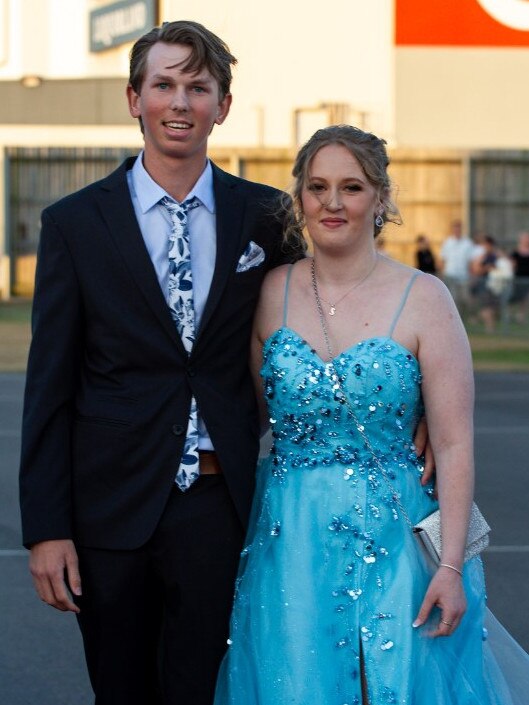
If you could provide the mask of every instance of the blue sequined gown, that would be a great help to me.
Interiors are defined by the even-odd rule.
[[[426,627],[414,630],[411,626],[424,596],[430,576],[410,530],[346,408],[336,400],[328,366],[286,322],[286,301],[284,325],[265,342],[262,372],[274,437],[272,452],[258,469],[258,482],[250,528],[238,578],[228,652],[220,670],[215,705],[357,705],[362,702],[360,662],[363,657],[370,705],[512,705],[501,673],[488,652],[483,629],[485,594],[481,560],[476,558],[466,564],[463,575],[469,608],[458,630],[448,639],[430,639]],[[388,336],[371,338],[349,348],[333,360],[360,420],[414,523],[437,507],[430,489],[420,486],[420,468],[411,442],[422,410],[419,361],[390,336],[406,296],[406,291]]]

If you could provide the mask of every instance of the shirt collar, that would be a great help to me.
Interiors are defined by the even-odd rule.
[[[131,174],[133,187],[142,213],[146,213],[164,197],[169,196],[163,188],[153,180],[146,170],[143,164],[143,150],[133,165]],[[211,213],[215,213],[215,204],[213,186],[213,172],[211,164],[208,158],[204,170],[186,199],[196,196],[200,201]]]

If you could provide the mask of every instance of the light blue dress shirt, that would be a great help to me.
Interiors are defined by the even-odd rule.
[[[196,330],[199,329],[205,305],[212,281],[216,256],[216,238],[215,205],[213,185],[213,173],[211,165],[208,159],[204,170],[193,188],[184,200],[196,196],[202,205],[188,212],[188,219]],[[132,169],[127,172],[128,184],[137,220],[148,252],[152,261],[164,298],[167,298],[169,265],[168,252],[168,245],[171,228],[170,216],[159,200],[166,196],[172,198],[165,190],[154,181],[143,167],[143,151],[138,157]],[[199,450],[212,450],[213,446],[199,410]]]

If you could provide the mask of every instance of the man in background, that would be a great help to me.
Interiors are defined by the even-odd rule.
[[[471,239],[463,234],[461,220],[453,220],[451,228],[451,233],[444,242],[441,249],[441,270],[443,279],[451,293],[459,311],[462,316],[467,313],[469,301],[470,264],[474,255],[474,246]]]

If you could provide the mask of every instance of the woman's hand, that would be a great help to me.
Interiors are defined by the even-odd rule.
[[[427,621],[433,608],[436,607],[440,609],[441,613],[438,624],[427,634],[432,637],[443,636],[450,636],[457,628],[466,610],[466,601],[461,576],[452,569],[440,566],[437,570],[430,583],[418,614],[412,626],[415,628],[424,625]]]

